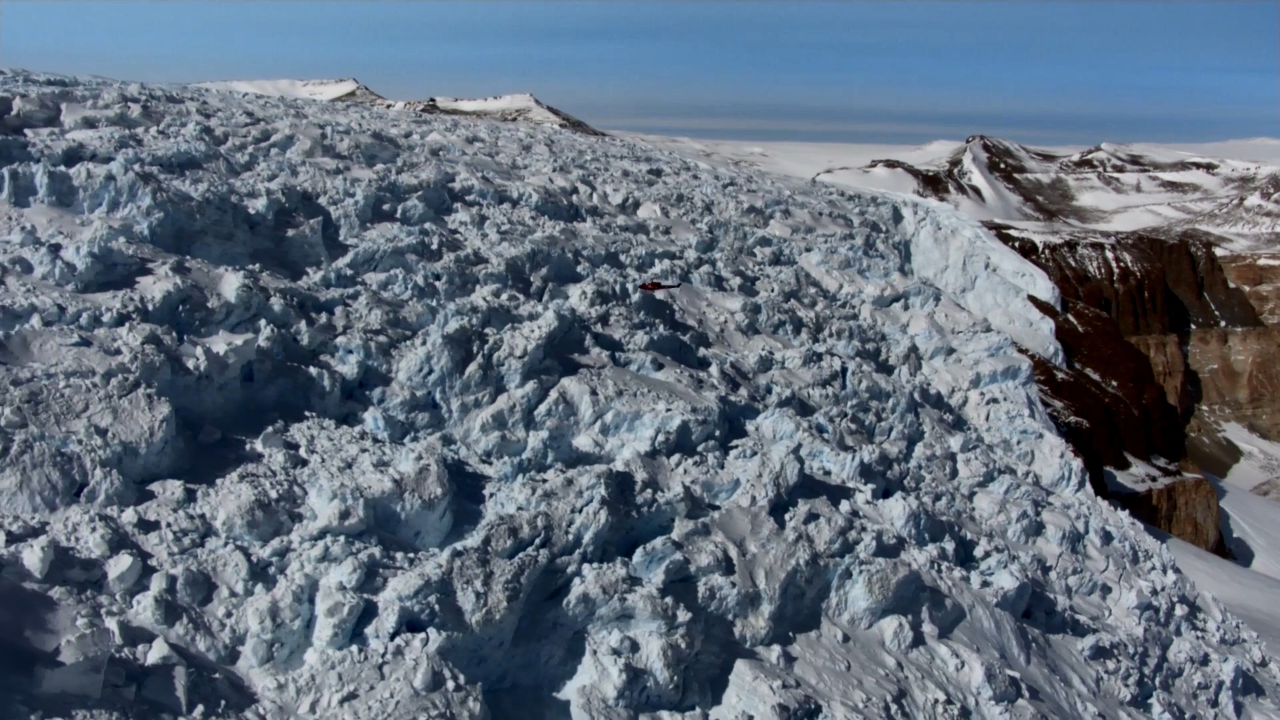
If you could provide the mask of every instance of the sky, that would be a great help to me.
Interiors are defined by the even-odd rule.
[[[602,129],[730,139],[911,143],[983,133],[1029,143],[1192,142],[1280,135],[1280,2],[926,2],[799,2],[638,1],[508,2],[27,2],[0,2],[0,66],[155,82],[239,79],[355,77],[382,95],[400,100],[440,96],[475,97],[525,91]]]

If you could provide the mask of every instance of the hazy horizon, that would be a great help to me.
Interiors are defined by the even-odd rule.
[[[911,143],[983,133],[1031,143],[1090,144],[1102,141],[1200,142],[1276,135],[1280,94],[1276,78],[1280,16],[1274,3],[775,2],[771,3],[564,2],[224,3],[7,2],[0,9],[0,66],[158,82],[292,77],[301,78],[356,77],[376,91],[396,99],[528,92],[602,129],[729,139]]]

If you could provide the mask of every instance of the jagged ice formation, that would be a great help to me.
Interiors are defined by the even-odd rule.
[[[1165,548],[1089,491],[1083,470],[1042,409],[1023,347],[1060,362],[1051,324],[1026,297],[1059,301],[1047,277],[972,223],[936,205],[711,168],[628,140],[384,109],[10,72],[0,75],[0,339],[1,642],[31,662],[3,669],[4,709],[109,718],[155,716],[380,718],[1197,717],[1274,712],[1278,675],[1256,636],[1180,575]],[[680,290],[646,295],[635,286],[652,278],[683,281]]]

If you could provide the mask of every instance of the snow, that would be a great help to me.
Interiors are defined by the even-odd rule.
[[[1021,166],[1019,179],[1031,183],[1060,183],[1085,219],[1051,220],[1062,229],[1087,228],[1102,231],[1132,231],[1162,226],[1195,227],[1219,234],[1228,252],[1249,252],[1273,247],[1280,238],[1280,210],[1269,182],[1280,175],[1280,141],[1264,139],[1195,145],[1124,144],[1104,143],[1095,147],[1026,147],[1006,141],[975,136],[964,142],[940,140],[922,146],[697,140],[632,134],[635,139],[725,168],[746,167],[861,190],[914,194],[926,193],[906,169],[872,164],[884,160],[904,163],[921,171],[939,173],[951,183],[945,199],[972,220],[1013,223],[1044,220],[994,168],[985,148],[989,145]],[[1196,163],[1207,167],[1187,167],[1185,163]]]
[[[195,83],[195,86],[218,91],[229,91],[264,95],[278,97],[331,101],[350,95],[363,87],[356,79],[318,80],[276,79],[278,80],[255,80],[221,81]]]
[[[916,193],[917,182],[908,172],[902,169],[880,166],[867,169],[842,169],[822,172],[821,176],[825,181],[840,185],[846,185],[865,189],[878,190],[909,195]]]
[[[1175,474],[1170,474],[1174,467],[1166,463],[1163,469],[1126,453],[1130,467],[1122,470],[1107,469],[1104,479],[1110,489],[1122,493],[1146,490],[1163,486],[1176,481],[1179,476]]]
[[[820,174],[833,174],[840,169],[859,170],[875,159],[895,159],[915,165],[931,165],[944,159],[962,146],[961,142],[939,140],[919,146],[905,145],[732,141],[659,136],[633,133],[618,134],[682,154],[693,155],[727,165],[742,163],[767,171],[794,177],[811,178]],[[881,174],[866,179],[866,184],[850,183],[858,187],[893,190],[898,188],[876,184],[876,180],[886,176]]]
[[[696,162],[636,141],[368,106],[3,72],[0,92],[14,99],[0,185],[0,442],[7,460],[0,472],[0,601],[29,613],[41,643],[10,629],[5,641],[39,659],[18,673],[7,715],[389,718],[648,717],[1238,717],[1276,712],[1280,675],[1257,635],[1177,572],[1172,556],[1129,517],[1097,499],[1042,406],[1023,346],[1060,361],[1051,326],[1026,297],[1058,301],[1049,279],[968,219],[943,205]],[[61,106],[83,107],[94,121],[62,126]],[[684,283],[678,290],[644,293],[637,284],[654,278]]]
[[[1240,564],[1258,573],[1280,580],[1280,504],[1267,499],[1261,498],[1237,487],[1215,482],[1219,495],[1219,504],[1226,516],[1224,535]]]
[[[1199,588],[1211,594],[1231,612],[1245,621],[1265,642],[1272,655],[1280,654],[1280,627],[1275,610],[1276,597],[1280,597],[1280,579],[1236,565],[1178,538],[1169,537],[1164,540],[1170,551],[1176,558],[1179,569],[1190,577]]]
[[[1267,481],[1280,477],[1280,443],[1273,442],[1259,436],[1237,422],[1221,423],[1221,436],[1236,446],[1242,453],[1240,460],[1233,465],[1223,480],[1229,486],[1250,492]]]
[[[478,114],[520,113],[528,122],[558,124],[562,119],[529,94],[515,94],[481,99],[460,99],[444,97],[432,98],[436,105],[445,110]]]
[[[1170,151],[1211,158],[1223,158],[1275,165],[1280,165],[1280,139],[1262,137],[1249,139],[1230,140],[1206,143],[1166,143],[1158,145],[1138,144],[1137,147],[1141,149],[1156,147]]]

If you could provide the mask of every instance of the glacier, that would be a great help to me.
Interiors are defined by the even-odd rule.
[[[951,209],[905,198],[808,184],[752,170],[717,168],[631,140],[461,117],[6,70],[0,73],[0,438],[0,640],[11,659],[0,675],[2,711],[16,717],[467,718],[1276,717],[1280,676],[1258,637],[1178,571],[1170,552],[1125,514],[1098,499],[1041,405],[1027,352],[1061,361],[1050,323],[1027,297],[1058,303],[1049,278]],[[680,289],[645,294],[636,285],[650,279],[682,282]]]

